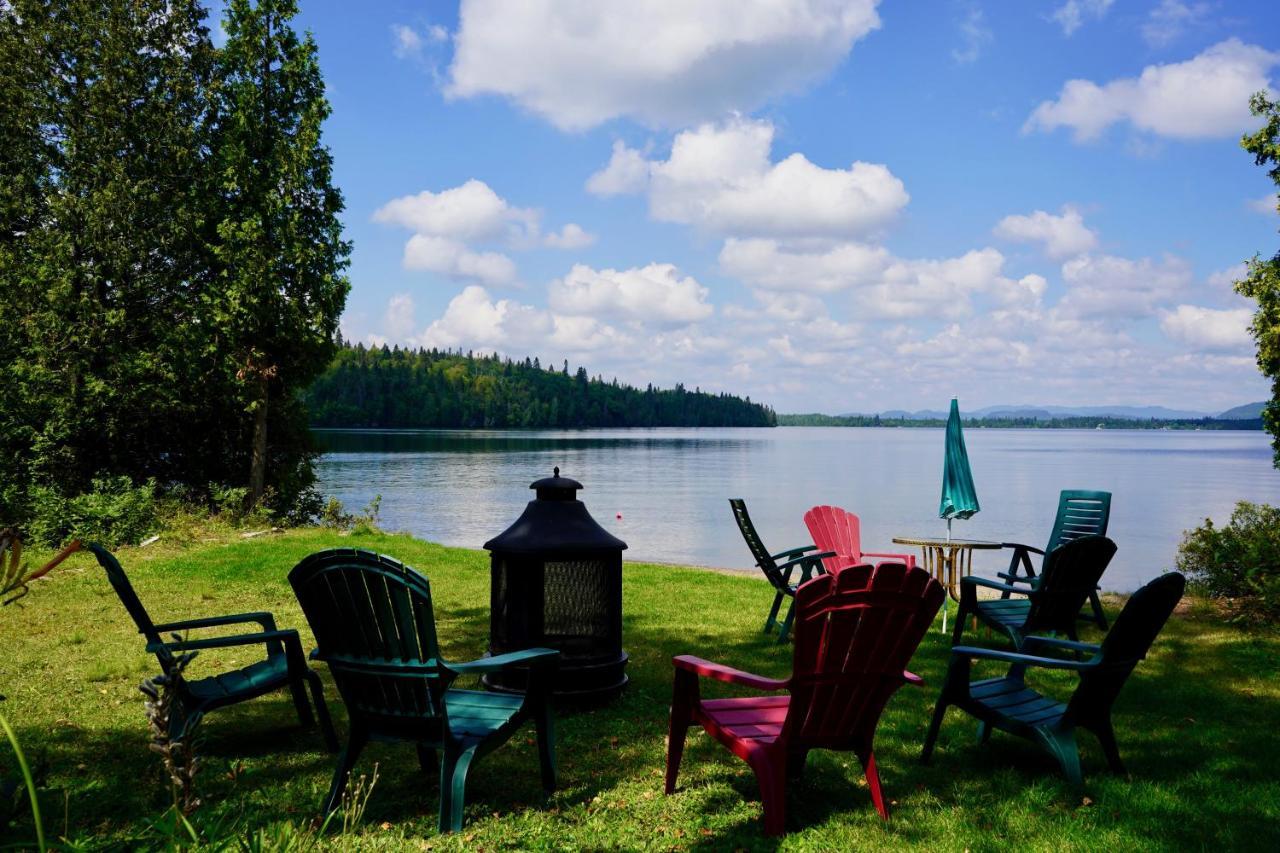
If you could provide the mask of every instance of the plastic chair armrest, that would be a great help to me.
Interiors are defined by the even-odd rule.
[[[301,653],[300,639],[296,630],[288,629],[238,635],[232,635],[193,640],[179,640],[150,643],[145,647],[149,653],[157,653],[162,649],[173,651],[183,651],[230,647],[283,642],[287,645],[297,645],[299,657]]]
[[[954,646],[951,650],[953,658],[962,657],[978,660],[991,660],[1014,664],[1051,669],[1081,670],[1093,666],[1093,661],[1076,661],[1053,658],[1048,658],[1021,653],[986,648],[962,646]]]
[[[1101,646],[1097,644],[1087,643],[1037,635],[1031,635],[1023,638],[1023,648],[1038,645],[1058,647],[1074,651],[1096,653],[1101,652]]]
[[[977,586],[1024,595],[1029,592],[1024,589],[1020,589],[1012,586],[976,576],[966,576],[961,579],[962,588],[965,585]]]
[[[676,668],[691,672],[701,677],[739,685],[765,691],[775,691],[787,689],[789,685],[789,679],[776,679],[768,678],[712,662],[694,656],[682,655],[673,658],[673,663]]]
[[[890,553],[868,552],[863,551],[862,554],[863,557],[873,557],[896,558],[900,558],[904,564],[910,555],[899,553]]]
[[[1043,556],[1045,555],[1045,551],[1036,547],[1019,543],[1002,542],[1002,548],[1019,550]]]
[[[444,665],[449,669],[460,675],[493,672],[524,664],[546,664],[559,661],[560,651],[544,648],[531,648],[495,656],[459,663],[450,662]]]
[[[253,612],[249,613],[208,617],[153,625],[156,631],[160,633],[168,633],[178,631],[247,623],[256,623],[262,626],[264,631],[276,631],[277,627],[272,614],[268,612]]]
[[[775,560],[786,559],[790,559],[806,552],[815,550],[817,546],[810,544],[810,545],[794,548],[771,555],[771,559]]]

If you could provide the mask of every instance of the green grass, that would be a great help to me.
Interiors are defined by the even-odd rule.
[[[1111,776],[1091,735],[1082,734],[1086,798],[1074,796],[1049,759],[1026,742],[996,733],[986,748],[976,744],[974,723],[956,710],[947,717],[932,766],[920,766],[919,750],[947,661],[947,640],[935,630],[926,638],[911,666],[930,682],[923,691],[904,687],[890,703],[878,731],[877,757],[893,816],[880,822],[852,754],[814,752],[805,777],[789,789],[788,835],[779,843],[762,839],[756,786],[746,765],[700,733],[691,733],[677,794],[662,795],[662,773],[673,654],[689,652],[773,676],[790,670],[790,646],[778,646],[759,632],[771,592],[759,579],[674,567],[627,563],[625,570],[625,640],[632,682],[621,700],[599,710],[561,714],[558,724],[561,789],[546,802],[540,794],[531,728],[477,765],[470,777],[465,830],[454,837],[436,835],[437,780],[420,773],[412,748],[375,744],[357,770],[380,769],[362,826],[348,842],[365,849],[882,849],[1276,849],[1280,841],[1280,638],[1225,625],[1207,607],[1191,607],[1175,616],[1118,701],[1115,727],[1133,779]],[[90,555],[78,555],[35,586],[20,604],[0,609],[0,691],[9,697],[1,706],[35,766],[43,768],[45,833],[97,847],[131,848],[162,843],[154,828],[170,801],[156,755],[148,751],[138,682],[157,668]],[[412,564],[432,580],[440,637],[450,658],[468,660],[485,652],[488,623],[488,555],[395,536],[349,536],[311,529],[279,535],[123,550],[119,556],[154,618],[164,620],[263,609],[311,639],[284,576],[306,553],[339,544],[374,548]],[[312,817],[329,782],[333,762],[315,730],[299,730],[288,695],[282,693],[210,715],[205,721],[196,828],[224,839],[264,828],[273,836]],[[191,677],[250,662],[255,651],[230,649],[204,652],[192,665]],[[7,841],[33,839],[30,815],[20,812]],[[325,671],[328,700],[341,730],[346,717]],[[1041,683],[1064,694],[1072,677],[1065,675]],[[4,776],[14,778],[12,756],[4,755]]]

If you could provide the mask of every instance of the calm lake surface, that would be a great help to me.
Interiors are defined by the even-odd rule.
[[[382,526],[453,546],[478,548],[513,522],[533,495],[527,486],[557,467],[586,486],[579,496],[599,523],[629,544],[625,559],[756,570],[731,516],[727,498],[743,497],[767,546],[777,552],[809,541],[801,516],[812,504],[840,505],[861,516],[864,548],[873,551],[902,551],[889,542],[894,535],[944,535],[945,523],[938,518],[944,430],[919,428],[784,428],[766,429],[642,429],[574,431],[317,431],[327,451],[318,466],[319,487],[355,512],[380,493]],[[1128,592],[1172,566],[1182,532],[1209,517],[1225,523],[1236,500],[1280,503],[1280,473],[1272,467],[1268,438],[1263,432],[1108,430],[969,430],[966,439],[982,511],[971,519],[953,523],[956,537],[1025,542],[1042,548],[1051,529],[1061,488],[1100,489],[1114,493],[1109,533],[1120,549],[1102,581],[1107,589]],[[976,552],[974,570],[987,574],[1007,566],[1008,552]]]

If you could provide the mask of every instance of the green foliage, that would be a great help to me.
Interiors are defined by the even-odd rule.
[[[32,490],[32,511],[28,528],[33,541],[50,546],[58,545],[70,539],[97,541],[114,546],[122,544],[136,544],[159,529],[161,512],[154,479],[136,486],[127,476],[94,479],[87,490],[77,495],[66,496],[51,488],[38,486]]]
[[[1264,426],[1273,437],[1273,464],[1280,468],[1280,251],[1267,260],[1258,255],[1248,262],[1247,277],[1235,283],[1236,292],[1257,301],[1257,308],[1250,329],[1257,345],[1257,361],[1260,372],[1272,380],[1272,395],[1263,411]],[[1259,130],[1242,138],[1241,147],[1254,156],[1256,165],[1269,167],[1266,173],[1280,190],[1280,103],[1269,100],[1266,92],[1258,92],[1251,98],[1250,105],[1253,115],[1263,119],[1265,123]]]
[[[668,391],[650,386],[643,390],[600,378],[590,379],[581,366],[573,376],[566,370],[544,370],[537,361],[519,361],[430,349],[370,348],[344,346],[328,369],[311,387],[305,397],[315,425],[329,427],[432,428],[545,428],[699,426],[774,426],[777,419],[769,407],[729,395],[687,391],[682,384]]]
[[[1216,527],[1210,518],[1204,525],[1185,534],[1177,560],[1178,569],[1187,575],[1193,584],[1210,596],[1224,601],[1238,620],[1280,624],[1280,507],[1241,501],[1237,505],[1226,527]]]
[[[327,364],[348,285],[341,273],[348,252],[336,216],[342,200],[331,184],[331,157],[319,140],[327,111],[314,43],[291,30],[294,2],[237,0],[227,7],[227,46],[213,47],[199,0],[8,0],[0,3],[0,445],[0,521],[22,525],[52,496],[68,499],[92,489],[96,479],[126,477],[138,484],[151,480],[211,504],[208,486],[246,487],[254,502],[272,492],[271,507],[281,517],[304,518],[318,510],[312,466],[315,451],[298,394]]]

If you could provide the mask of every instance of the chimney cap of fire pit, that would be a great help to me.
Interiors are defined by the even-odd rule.
[[[528,503],[524,512],[507,530],[485,543],[483,547],[488,550],[527,554],[558,551],[577,554],[626,549],[626,543],[610,534],[593,519],[576,496],[576,492],[584,487],[577,480],[559,476],[558,466],[551,477],[535,481],[529,488],[536,490],[536,499]]]

